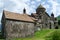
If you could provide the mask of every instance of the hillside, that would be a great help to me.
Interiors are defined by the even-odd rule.
[[[60,20],[60,15],[56,18],[59,20]]]

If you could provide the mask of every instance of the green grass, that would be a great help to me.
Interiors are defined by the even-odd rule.
[[[50,35],[52,35],[50,34],[57,30],[60,31],[60,30],[56,29],[45,29],[35,32],[34,36],[33,37],[21,38],[15,38],[11,40],[45,40],[46,37]]]
[[[49,34],[51,35],[45,36],[46,38],[44,39],[49,40],[60,40],[60,29],[54,29],[56,30],[51,33]]]
[[[51,32],[53,31],[51,30],[47,30],[43,29],[45,30],[38,31],[35,33],[35,37],[42,38]]]

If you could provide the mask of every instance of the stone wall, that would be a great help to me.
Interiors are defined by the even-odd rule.
[[[34,33],[34,24],[33,23],[25,22],[14,21],[6,20],[5,30],[6,28],[5,33],[5,34],[7,38],[18,38],[23,37],[32,36]]]
[[[49,23],[50,19],[50,18],[46,13],[42,13],[39,15],[37,16],[40,16],[38,22],[39,24],[38,27],[39,25],[41,29],[49,29],[50,27],[50,23],[49,25],[50,21]],[[41,17],[41,18],[40,19],[40,17]]]
[[[46,27],[43,27],[48,29],[51,27],[49,26],[50,24],[49,25],[50,21],[49,23],[50,17],[45,13],[43,18],[44,24],[45,25],[42,25]]]

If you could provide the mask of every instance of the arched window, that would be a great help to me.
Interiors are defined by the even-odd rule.
[[[55,29],[58,29],[58,26],[56,26]]]
[[[50,30],[51,28],[51,22],[50,24]]]

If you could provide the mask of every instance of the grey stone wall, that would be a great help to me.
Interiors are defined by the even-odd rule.
[[[50,27],[50,23],[49,25],[50,21],[49,23],[50,19],[50,18],[46,13],[42,13],[40,14],[41,18],[38,18],[41,20],[38,20],[39,24],[38,27],[39,25],[41,29],[49,29]],[[38,14],[38,16],[39,16],[39,15]],[[42,22],[39,22],[40,21]]]
[[[49,24],[50,26],[49,22],[50,24],[49,20],[50,22],[50,17],[46,14],[45,13],[43,19],[45,28],[49,29],[50,28]]]
[[[7,38],[18,38],[23,37],[32,36],[34,33],[34,24],[32,23],[25,22],[13,21],[6,20],[5,29],[6,29],[5,34]]]

